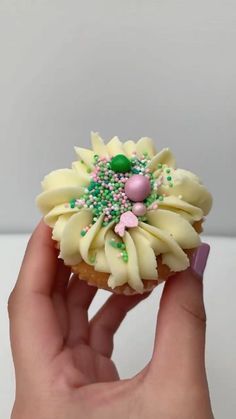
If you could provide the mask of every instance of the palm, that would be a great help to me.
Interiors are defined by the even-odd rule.
[[[73,368],[73,373],[71,382],[73,387],[77,387],[78,388],[84,385],[101,382],[115,381],[119,379],[119,375],[118,374],[115,366],[112,360],[98,353],[88,345],[84,344],[80,344],[73,348],[65,348],[58,359],[58,363],[63,369],[63,364],[69,369]]]

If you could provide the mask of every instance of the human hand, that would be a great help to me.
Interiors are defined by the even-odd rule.
[[[11,419],[106,419],[110,418],[181,419],[213,419],[212,415],[204,362],[205,332],[205,314],[202,293],[202,277],[189,269],[170,278],[165,285],[160,305],[153,355],[148,365],[133,378],[120,380],[115,366],[111,358],[113,347],[113,336],[128,311],[147,296],[124,296],[112,295],[89,323],[87,311],[96,293],[96,288],[89,286],[74,275],[70,279],[70,271],[58,258],[58,253],[51,238],[51,231],[42,221],[34,232],[29,242],[16,285],[9,299],[10,334],[16,377],[16,395]],[[209,250],[204,244],[195,257],[195,267],[203,269],[206,261],[201,256]]]

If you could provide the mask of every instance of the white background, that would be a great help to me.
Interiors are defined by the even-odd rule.
[[[40,182],[45,174],[56,168],[68,167],[75,158],[73,147],[77,145],[88,146],[90,130],[99,131],[106,140],[117,134],[122,139],[135,139],[146,135],[154,138],[158,149],[169,146],[176,156],[178,164],[199,174],[214,196],[214,207],[206,223],[205,232],[211,235],[208,239],[213,246],[205,280],[205,296],[208,315],[207,364],[211,393],[217,419],[234,419],[236,410],[235,399],[236,390],[235,281],[236,240],[222,236],[236,236],[235,207],[235,181],[233,170],[236,152],[235,133],[236,85],[235,78],[236,0],[96,0],[0,0],[0,189],[1,193],[0,233],[21,233],[30,232],[40,216],[34,204],[35,197],[40,191]],[[0,326],[1,337],[0,366],[0,418],[8,418],[14,392],[13,374],[8,341],[8,326],[6,312],[7,297],[15,281],[28,236],[2,235],[0,239],[0,297],[1,301]],[[131,313],[117,336],[114,356],[122,377],[130,376],[145,364],[151,354],[157,308],[162,287]],[[100,292],[91,312],[104,300],[106,293]]]
[[[68,167],[75,158],[74,145],[88,146],[90,130],[99,131],[106,140],[117,134],[122,139],[131,138],[135,139],[146,135],[154,138],[158,149],[169,146],[175,153],[179,167],[188,168],[200,175],[214,195],[215,205],[206,227],[206,233],[232,235],[236,233],[236,224],[234,220],[235,192],[235,180],[232,169],[236,154],[235,131],[236,87],[235,77],[236,69],[235,49],[236,33],[236,0],[99,0],[95,1],[65,0],[0,0],[0,169],[2,174],[0,178],[1,201],[0,212],[0,232],[29,232],[39,216],[34,204],[35,195],[40,192],[40,182],[43,176],[53,169]]]

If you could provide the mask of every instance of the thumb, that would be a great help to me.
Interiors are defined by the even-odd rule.
[[[202,244],[195,252],[192,257],[190,266],[187,270],[174,275],[166,282],[161,300],[157,324],[157,328],[154,351],[151,366],[154,373],[158,370],[158,375],[173,380],[178,380],[179,384],[202,383],[206,381],[204,354],[205,350],[205,337],[206,319],[203,298],[203,274],[206,264],[210,248],[208,244]]]

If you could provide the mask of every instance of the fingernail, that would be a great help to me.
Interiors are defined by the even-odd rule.
[[[210,251],[210,247],[208,244],[204,243],[202,243],[196,250],[193,255],[191,259],[190,266],[193,272],[195,272],[200,278],[202,280],[208,257]]]

